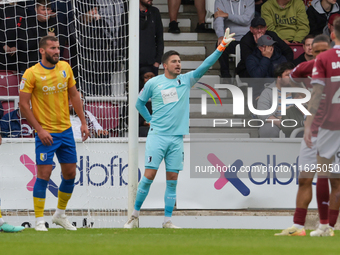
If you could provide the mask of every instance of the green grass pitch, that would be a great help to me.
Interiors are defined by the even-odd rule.
[[[95,255],[114,254],[124,255],[131,254],[161,255],[194,254],[272,254],[297,254],[301,255],[308,254],[339,254],[340,250],[340,231],[335,231],[335,237],[309,237],[309,230],[306,237],[274,237],[275,230],[250,230],[228,229],[146,229],[79,229],[75,232],[67,231],[63,229],[51,229],[47,232],[37,232],[33,229],[27,229],[20,233],[11,234],[9,233],[0,233],[0,254],[50,255],[79,254],[91,254]]]

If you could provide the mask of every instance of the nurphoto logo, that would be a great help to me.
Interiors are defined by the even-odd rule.
[[[286,115],[287,108],[295,105],[304,115],[312,115],[303,104],[307,103],[311,99],[311,94],[308,89],[295,87],[283,87],[281,90],[281,114],[282,116]],[[228,89],[231,93],[233,100],[232,113],[236,116],[245,114],[245,97],[241,89],[235,85],[225,84],[219,84],[219,88],[224,89]],[[276,111],[278,104],[278,90],[276,87],[272,88],[273,101],[270,109],[262,110],[255,109],[253,102],[253,88],[249,87],[247,89],[247,107],[253,116],[261,116],[272,115]],[[253,119],[237,121],[230,119],[213,119],[213,127],[219,125],[242,126],[254,127],[258,128],[264,125],[264,121],[260,119]],[[201,115],[207,115],[207,99],[206,94],[201,94]],[[298,124],[296,120],[292,119],[285,119],[280,123],[285,127],[294,127]],[[303,98],[286,98],[289,93],[301,93],[306,96]],[[222,107],[222,101],[216,90],[209,85],[198,82],[201,84],[211,89],[215,93],[219,100]],[[217,105],[213,95],[206,89],[199,88],[207,93],[213,98],[215,105]],[[275,121],[279,121],[279,119],[269,119],[265,122],[272,122],[273,126]],[[295,124],[285,125],[285,122],[293,123]]]

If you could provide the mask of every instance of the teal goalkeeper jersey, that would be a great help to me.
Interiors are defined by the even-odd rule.
[[[137,102],[136,107],[139,111],[146,121],[150,122],[150,129],[148,135],[184,135],[189,133],[189,103],[190,89],[206,72],[218,59],[221,56],[222,52],[215,50],[196,70],[183,74],[178,75],[175,79],[167,79],[164,74],[155,77],[149,80],[145,85],[139,96],[139,102]],[[152,105],[152,114],[151,119],[146,110],[145,103],[151,98]]]

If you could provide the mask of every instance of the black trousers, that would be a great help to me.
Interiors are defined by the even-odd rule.
[[[229,70],[229,54],[235,54],[235,50],[236,46],[237,45],[241,42],[237,41],[232,41],[224,51],[219,59],[220,67],[221,77],[226,78],[232,77],[231,76]]]

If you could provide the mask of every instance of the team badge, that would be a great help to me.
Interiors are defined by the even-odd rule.
[[[40,160],[42,161],[46,161],[47,157],[47,153],[40,153]]]
[[[60,72],[62,77],[65,78],[66,78],[66,71],[64,70]]]
[[[152,156],[149,156],[148,159],[148,163],[151,163],[152,159]]]

